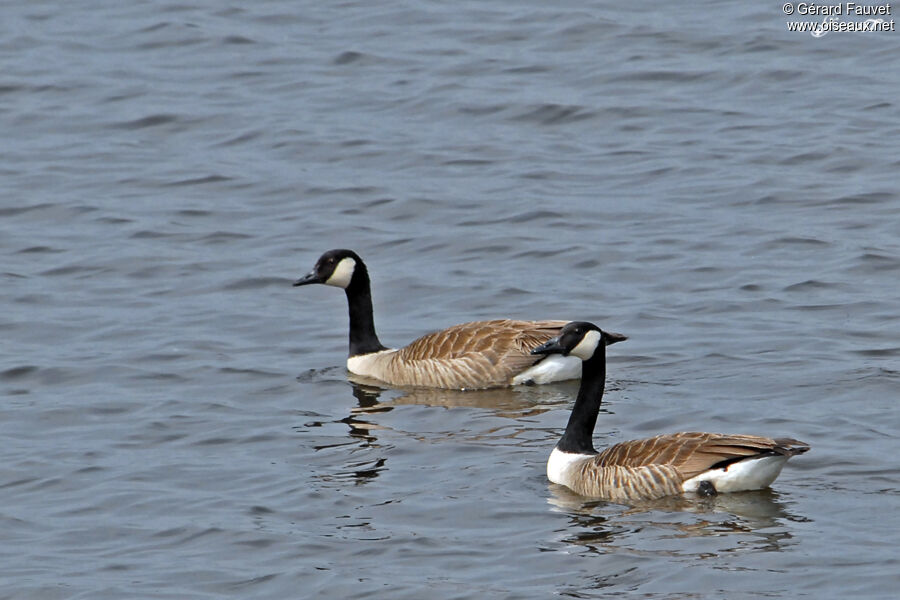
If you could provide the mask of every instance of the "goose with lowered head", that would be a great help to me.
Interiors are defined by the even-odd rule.
[[[349,311],[349,355],[346,368],[353,374],[376,379],[393,386],[419,386],[451,389],[500,387],[519,384],[539,384],[578,378],[581,373],[581,360],[575,357],[533,355],[531,349],[557,335],[566,321],[562,320],[530,321],[503,319],[464,323],[419,338],[403,348],[391,349],[382,345],[375,331],[369,275],[366,265],[354,251],[343,249],[325,251],[308,274],[294,282],[294,286],[322,284],[345,289]]]
[[[808,444],[789,438],[771,438],[752,435],[687,432],[668,434],[616,444],[598,453],[592,445],[592,433],[598,416],[605,384],[606,346],[627,339],[622,335],[605,332],[592,323],[572,322],[565,325],[558,336],[535,348],[532,352],[538,355],[559,355],[576,357],[583,361],[583,372],[579,391],[564,434],[552,452],[547,464],[547,474],[550,481],[567,487],[581,495],[621,502],[653,499],[690,492],[703,495],[761,489],[769,486],[777,478],[788,458],[809,451]]]

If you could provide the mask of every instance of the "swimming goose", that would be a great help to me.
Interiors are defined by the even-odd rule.
[[[565,325],[558,336],[535,348],[532,352],[539,355],[558,354],[577,357],[584,361],[580,388],[564,434],[552,452],[546,466],[549,481],[566,486],[581,495],[615,501],[650,500],[691,491],[702,495],[760,489],[768,486],[775,480],[788,458],[809,450],[808,444],[789,438],[774,439],[751,435],[730,435],[694,432],[674,433],[616,444],[599,453],[594,449],[591,439],[604,392],[606,346],[624,340],[624,336],[605,332],[592,323],[572,322]]]
[[[296,281],[293,285],[323,284],[343,288],[346,293],[350,316],[348,370],[357,375],[376,379],[393,386],[419,386],[454,389],[498,387],[517,384],[540,384],[581,377],[581,361],[577,357],[532,355],[529,350],[558,334],[566,320],[526,321],[504,319],[465,323],[423,336],[402,349],[390,349],[381,344],[375,331],[368,271],[361,258],[352,250],[336,249],[324,252],[311,272]]]

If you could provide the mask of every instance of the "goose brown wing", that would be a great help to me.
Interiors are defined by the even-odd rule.
[[[606,449],[592,460],[599,466],[612,466],[635,467],[654,465],[667,465],[675,468],[686,480],[699,474],[720,463],[725,463],[759,455],[772,454],[794,455],[808,450],[808,446],[802,442],[788,438],[776,439],[750,435],[730,435],[695,432],[682,432],[620,443]]]
[[[460,387],[475,387],[470,383],[476,380],[478,386],[507,385],[514,376],[537,362],[542,357],[530,355],[530,351],[559,333],[566,321],[524,321],[504,319],[465,323],[423,336],[397,352],[396,359],[406,369],[415,370],[420,369],[438,374],[442,380],[450,383],[455,380],[471,382]]]

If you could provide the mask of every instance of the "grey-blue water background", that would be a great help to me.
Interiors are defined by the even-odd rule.
[[[898,358],[900,354],[899,33],[790,34],[780,4],[749,2],[656,3],[204,2],[3,2],[0,23],[0,255],[0,386],[0,598],[545,598],[552,597],[729,598],[888,598],[898,590]],[[547,484],[543,465],[567,418],[576,384],[476,393],[354,390],[345,377],[346,309],[340,289],[290,287],[330,247],[353,247],[366,258],[373,276],[376,316],[382,340],[392,345],[464,320],[499,317],[590,319],[631,339],[610,349],[609,390],[596,432],[597,445],[685,428],[795,436],[812,444],[813,451],[792,461],[770,492],[633,507],[581,500]]]

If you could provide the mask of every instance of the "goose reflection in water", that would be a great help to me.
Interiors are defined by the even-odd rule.
[[[717,538],[718,549],[712,554],[743,551],[780,551],[790,544],[793,537],[782,521],[807,522],[806,518],[792,514],[781,500],[778,492],[768,489],[703,497],[691,495],[666,497],[658,500],[636,502],[626,506],[583,497],[558,484],[549,484],[550,495],[547,500],[554,510],[568,515],[568,526],[561,532],[565,543],[585,547],[595,553],[625,552],[683,556],[692,554],[685,546],[675,550],[661,542],[659,550],[647,546],[648,530],[658,530],[657,540],[712,537]],[[708,559],[707,547],[697,556]],[[632,547],[632,542],[640,542],[640,548]],[[637,531],[643,532],[641,536],[633,537]],[[686,513],[697,515],[688,518]]]
[[[551,407],[538,404],[545,394],[549,399],[558,400],[558,393],[548,392],[543,394],[530,387],[528,393],[518,392],[515,388],[461,391],[424,388],[387,389],[352,376],[352,393],[357,402],[348,416],[331,422],[346,424],[350,440],[315,447],[319,449],[346,446],[371,450],[381,448],[378,440],[379,432],[398,431],[390,427],[378,423],[377,415],[393,411],[396,407],[415,405],[450,408],[455,407],[481,408],[493,411],[496,416],[514,419],[543,413]],[[374,479],[387,468],[385,456],[347,464],[340,472],[327,475],[332,480],[346,480],[351,477],[356,484],[364,484]],[[297,379],[308,380],[328,381],[334,369],[311,371]]]
[[[353,413],[366,413],[383,412],[397,406],[407,406],[412,405],[454,408],[461,407],[491,410],[497,417],[518,418],[539,415],[554,407],[547,403],[559,403],[560,387],[569,385],[573,390],[577,390],[577,383],[561,383],[546,387],[515,387],[469,390],[452,390],[428,388],[385,388],[376,384],[374,380],[350,374],[349,378],[354,390],[353,394],[359,402],[359,407],[353,409]],[[380,399],[382,395],[388,396],[385,400]]]
[[[358,407],[351,408],[351,414],[340,421],[348,425],[350,429],[349,436],[360,439],[370,444],[377,441],[376,431],[389,428],[358,418],[358,415],[373,414],[392,411],[393,407],[380,405],[378,401],[380,390],[366,386],[352,384],[353,390],[353,396],[358,400]]]

